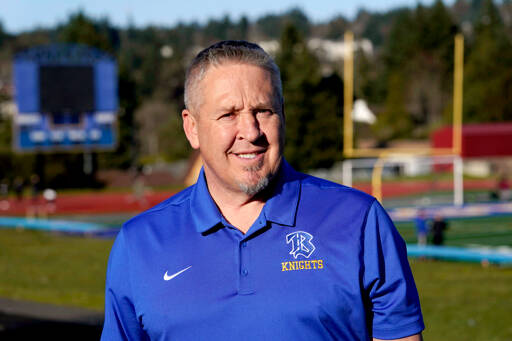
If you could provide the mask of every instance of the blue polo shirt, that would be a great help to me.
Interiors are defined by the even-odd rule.
[[[388,216],[374,198],[356,190],[296,172],[284,161],[274,189],[274,194],[266,203],[260,215],[245,235],[228,223],[223,217],[209,194],[203,171],[197,183],[127,222],[116,239],[109,259],[106,287],[105,323],[102,340],[368,340],[372,337],[387,339],[399,338],[418,333],[424,328],[417,292],[407,259],[405,245]]]

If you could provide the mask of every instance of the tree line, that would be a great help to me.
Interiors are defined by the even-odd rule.
[[[0,27],[0,103],[11,100],[12,93],[9,89],[13,56],[17,52],[37,45],[53,43],[82,43],[105,50],[116,57],[119,67],[119,143],[115,151],[94,154],[96,169],[118,168],[128,169],[158,162],[171,162],[188,158],[191,151],[182,132],[180,113],[183,106],[183,85],[186,66],[199,50],[220,39],[245,39],[258,42],[274,40],[280,44],[274,56],[282,72],[286,107],[287,137],[285,156],[297,168],[303,170],[329,167],[342,158],[342,112],[343,102],[342,61],[329,65],[309,48],[307,42],[312,38],[341,41],[346,30],[354,31],[356,40],[367,39],[373,43],[373,54],[358,50],[355,56],[355,97],[365,99],[377,117],[377,122],[366,130],[375,138],[375,143],[382,146],[392,139],[424,139],[433,130],[451,119],[453,79],[453,37],[457,32],[465,36],[464,122],[489,122],[512,121],[512,0],[457,0],[450,8],[438,0],[430,6],[418,5],[414,8],[397,8],[379,14],[361,10],[353,20],[338,16],[322,23],[314,23],[299,9],[292,9],[284,13],[266,15],[252,21],[245,17],[234,20],[228,16],[203,23],[179,23],[172,27],[153,26],[137,27],[131,24],[123,28],[111,24],[107,18],[93,18],[80,11],[72,14],[63,22],[51,28],[40,28],[12,35]],[[93,182],[85,177],[57,183],[57,177],[71,170],[79,173],[81,158],[79,154],[17,155],[11,151],[10,118],[0,112],[0,178],[32,173],[40,157],[47,158],[45,182],[66,187],[82,186]]]

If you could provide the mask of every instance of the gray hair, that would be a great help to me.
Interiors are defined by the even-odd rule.
[[[200,81],[204,78],[210,66],[217,66],[227,62],[233,62],[244,63],[258,66],[270,72],[272,84],[280,106],[284,105],[283,104],[282,85],[280,71],[278,67],[274,61],[261,47],[256,44],[241,40],[228,40],[218,42],[203,50],[195,57],[187,71],[185,80],[184,99],[186,108],[190,110],[194,105],[198,105],[197,100],[197,93]]]

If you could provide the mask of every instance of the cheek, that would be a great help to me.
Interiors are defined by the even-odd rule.
[[[235,140],[236,136],[233,132],[233,130],[226,127],[215,125],[211,125],[201,129],[199,138],[201,139],[203,144],[206,144],[206,148],[213,149],[221,150],[228,149],[232,145],[234,140]]]
[[[284,139],[284,125],[283,125],[281,120],[280,119],[276,119],[271,121],[265,126],[265,132],[270,143],[279,144],[281,144]]]

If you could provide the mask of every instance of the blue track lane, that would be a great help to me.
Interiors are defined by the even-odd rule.
[[[418,257],[435,258],[437,259],[470,262],[477,262],[479,263],[486,262],[494,264],[507,265],[512,265],[512,249],[480,248],[469,248],[445,246],[422,246],[407,244],[407,253],[409,257]]]
[[[0,217],[0,228],[20,228],[38,230],[54,231],[72,233],[87,233],[102,232],[109,229],[108,228],[100,224],[84,222],[50,219],[43,219],[19,217]]]

